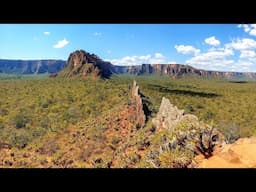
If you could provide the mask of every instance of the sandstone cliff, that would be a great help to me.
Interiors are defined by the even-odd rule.
[[[136,75],[148,75],[153,74],[169,76],[174,78],[188,75],[192,75],[205,78],[213,77],[216,78],[237,79],[242,79],[246,80],[251,79],[256,79],[256,73],[244,72],[227,72],[213,71],[197,69],[193,67],[188,65],[176,64],[141,64],[143,65],[131,66],[114,66],[115,70],[116,73],[120,73],[120,74],[124,73]]]
[[[67,62],[64,69],[59,73],[59,76],[66,77],[73,77],[75,76],[86,77],[90,76],[95,77],[108,78],[111,76],[112,72],[112,65],[108,62],[102,61],[99,57],[94,54],[92,54],[88,53],[83,50],[77,50],[69,55]]]
[[[35,74],[52,73],[56,73],[64,68],[65,62],[66,61],[58,60],[6,60],[0,59],[0,73],[13,74]]]
[[[94,54],[91,54],[83,50],[77,50],[69,55],[68,59],[65,65],[65,61],[57,60],[0,60],[0,73],[23,74],[31,74],[52,73],[56,73],[60,72],[60,76],[68,77],[79,76],[84,76],[82,77],[91,76],[99,76],[103,78],[109,78],[113,74],[120,74],[143,75],[150,75],[154,74],[168,76],[175,78],[189,75],[206,78],[223,78],[228,79],[251,80],[256,79],[256,73],[244,72],[227,72],[213,71],[198,69],[188,65],[176,64],[145,64],[134,66],[123,66],[113,65],[109,62],[104,61]],[[63,70],[64,66],[66,68]]]

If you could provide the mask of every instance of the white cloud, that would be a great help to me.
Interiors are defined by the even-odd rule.
[[[160,59],[164,57],[161,53],[155,53],[155,58]]]
[[[240,24],[239,23],[238,28],[243,28],[246,33],[248,33],[253,36],[256,36],[256,24]]]
[[[155,53],[154,57],[150,58],[149,61],[150,64],[163,64],[167,63],[164,56],[160,53]]]
[[[163,64],[167,63],[167,62],[164,55],[160,53],[155,53],[153,56],[150,54],[138,56],[128,56],[118,59],[104,59],[110,62],[115,65],[122,65],[126,66],[131,65],[151,64]]]
[[[205,39],[205,43],[210,44],[208,45],[216,46],[220,45],[220,41],[215,38],[215,36],[211,36],[211,37]]]
[[[256,28],[252,29],[249,33],[250,35],[255,36],[256,36]]]
[[[251,62],[247,60],[238,60],[238,63],[237,61],[236,65],[238,68],[241,67],[249,67],[253,65],[253,62]]]
[[[46,32],[48,31],[42,33],[45,35],[50,35],[50,32]]]
[[[245,32],[249,32],[251,29],[249,25],[247,24],[240,24],[239,23],[238,28],[243,28]]]
[[[178,62],[174,61],[170,61],[166,63],[170,64],[176,64]]]
[[[149,60],[152,56],[150,54],[143,56],[139,56],[138,58],[141,60]]]
[[[185,46],[187,45],[175,45],[176,51],[182,54],[195,54],[184,62],[189,65],[190,65],[199,69],[211,70],[226,71],[238,71],[242,72],[255,71],[256,63],[256,41],[252,38],[238,38],[234,39],[227,43],[222,46],[224,47],[216,47],[222,43],[214,37],[216,36],[212,36],[205,39],[205,43],[212,45],[207,51],[203,52],[199,49],[197,49],[191,45]],[[239,28],[243,28],[248,34],[256,34],[256,24],[246,25],[240,24],[242,25],[238,25]]]
[[[226,57],[234,55],[233,51],[229,49],[220,48],[220,49],[199,54],[186,61],[187,64],[192,65],[199,68],[205,68],[213,70],[217,69],[215,68],[217,67],[224,67],[230,65],[234,63],[234,61],[232,60],[227,59]]]
[[[240,56],[240,58],[252,58],[256,57],[256,54],[254,50],[242,50]]]
[[[251,50],[242,50],[240,55],[240,59],[236,60],[232,59],[229,59],[230,56],[234,56],[234,52],[232,50],[225,48],[221,48],[219,49],[214,51],[210,51],[203,53],[202,53],[187,60],[186,63],[200,69],[212,70],[227,71],[234,71],[247,72],[252,70],[252,68],[256,63],[256,55],[255,51]]]
[[[256,41],[252,39],[246,38],[242,38],[244,39],[239,39],[233,40],[231,43],[224,45],[228,48],[233,48],[237,50],[246,50],[255,49],[256,47]]]
[[[69,43],[68,39],[67,41],[65,37],[64,39],[57,42],[58,43],[52,46],[55,48],[62,48],[68,44],[69,44]]]
[[[103,36],[102,35],[102,33],[98,32],[95,32],[93,35],[97,37]]]
[[[243,27],[244,25],[244,31],[246,32],[248,32],[252,29],[248,26],[250,25],[244,24]]]
[[[175,50],[176,48],[177,52],[184,54],[192,54],[196,55],[196,54],[200,53],[200,49],[197,49],[190,45],[184,46],[186,45],[175,45]]]

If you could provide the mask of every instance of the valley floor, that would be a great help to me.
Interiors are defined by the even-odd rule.
[[[167,77],[151,76],[115,76],[108,80],[88,79],[39,78],[5,78],[0,81],[0,167],[113,167],[173,167],[181,165],[173,162],[179,158],[179,162],[186,162],[191,160],[194,155],[187,151],[177,151],[168,156],[157,156],[156,154],[165,133],[156,131],[151,119],[156,116],[163,96],[168,98],[172,104],[188,113],[196,115],[200,120],[218,128],[230,143],[240,138],[255,135],[256,127],[256,82],[245,82],[227,81],[212,79],[202,79],[190,78],[172,79]],[[147,107],[150,112],[147,116],[146,126],[138,127],[133,115],[136,111],[131,100],[131,91],[134,78],[137,82],[141,92],[147,99]]]

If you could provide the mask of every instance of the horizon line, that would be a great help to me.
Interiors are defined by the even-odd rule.
[[[114,64],[109,61],[105,61],[108,62],[115,66],[127,67],[132,66],[138,66],[146,64],[147,65],[186,65],[194,68],[200,70],[208,71],[219,72],[226,72],[243,73],[256,73],[256,71],[228,71],[216,70],[206,69],[198,68],[188,64],[171,63],[144,63],[133,65],[118,65]],[[62,59],[52,59],[54,58],[48,59],[28,59],[30,58],[26,59],[10,59],[0,58],[0,60],[4,60],[21,61],[39,61],[37,60],[43,61],[48,60],[65,61],[66,63],[67,59],[66,60]]]

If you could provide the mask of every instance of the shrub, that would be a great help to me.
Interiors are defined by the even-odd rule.
[[[44,98],[40,100],[39,104],[40,104],[42,108],[48,108],[50,104],[54,103],[52,101],[52,100]]]
[[[160,154],[159,157],[160,162],[161,166],[162,167],[179,168],[185,168],[191,163],[193,156],[193,152],[192,152],[189,150],[184,149],[182,150],[173,149],[173,150],[168,151]]]
[[[16,147],[20,148],[24,148],[31,140],[32,139],[30,135],[27,133],[14,133],[13,137],[12,135],[11,138],[11,144]]]
[[[185,111],[186,113],[190,113],[195,111],[193,107],[190,105],[186,105],[185,107]]]
[[[204,115],[204,119],[207,121],[212,120],[212,118],[216,115],[211,111],[207,111]]]
[[[23,128],[26,126],[26,122],[27,124],[30,120],[28,116],[29,115],[22,114],[24,113],[20,113],[16,115],[15,115],[13,119],[13,122],[15,126],[17,129]]]
[[[236,140],[240,138],[241,134],[241,129],[239,125],[233,122],[228,123],[222,122],[220,125],[220,129],[225,137],[227,142],[228,143],[232,143],[236,141]]]

